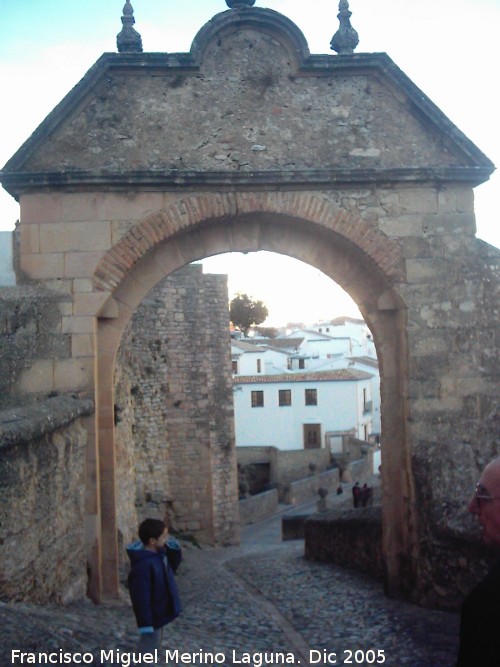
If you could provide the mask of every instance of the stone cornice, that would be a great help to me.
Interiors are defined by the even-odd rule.
[[[39,172],[0,172],[0,178],[5,189],[16,198],[21,194],[35,191],[62,190],[67,191],[86,190],[128,191],[132,188],[140,190],[167,190],[215,188],[227,189],[326,188],[334,186],[358,186],[364,184],[415,183],[465,183],[475,186],[487,180],[492,170],[488,167],[469,167],[361,169],[329,169],[286,171],[275,170],[269,171],[228,172],[216,171],[145,170],[119,172],[87,171]]]

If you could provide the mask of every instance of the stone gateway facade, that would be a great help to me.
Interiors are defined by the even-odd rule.
[[[481,465],[499,450],[498,424],[500,252],[476,239],[472,188],[488,178],[494,166],[384,54],[311,55],[300,29],[280,13],[236,3],[234,8],[216,15],[196,35],[189,54],[129,52],[104,54],[8,163],[1,174],[4,187],[21,201],[20,266],[24,280],[71,296],[60,318],[60,330],[71,340],[71,357],[41,359],[22,371],[11,389],[13,395],[34,385],[38,392],[78,392],[95,400],[96,414],[84,420],[87,435],[85,527],[94,598],[117,593],[119,559],[117,489],[119,430],[115,425],[115,377],[117,353],[132,316],[151,289],[171,273],[196,259],[224,252],[270,250],[310,263],[340,284],[356,301],[374,337],[381,369],[383,520],[382,546],[387,590],[431,605],[451,591],[467,587],[471,564],[459,547],[475,537],[464,509]],[[233,519],[231,480],[224,468],[223,448],[234,445],[214,440],[208,445],[213,467],[205,501],[218,510],[209,529],[218,542]]]

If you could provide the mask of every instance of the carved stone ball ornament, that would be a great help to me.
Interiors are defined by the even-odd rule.
[[[250,7],[254,5],[255,4],[255,0],[226,0],[226,3],[229,8],[234,9],[240,8],[243,7]]]

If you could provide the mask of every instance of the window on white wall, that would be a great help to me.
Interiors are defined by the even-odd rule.
[[[262,391],[257,390],[251,392],[251,406],[252,408],[259,407],[264,407],[264,392]]]
[[[317,405],[317,389],[305,389],[305,405],[308,406],[313,406]]]
[[[257,359],[257,373],[261,373],[261,359]]]
[[[369,389],[363,388],[363,409],[364,413],[367,413],[372,411],[372,401],[370,400],[370,396],[368,390]]]
[[[287,389],[288,390],[279,390],[279,406],[292,406],[291,390]]]

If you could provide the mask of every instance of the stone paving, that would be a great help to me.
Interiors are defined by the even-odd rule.
[[[185,612],[165,631],[164,649],[180,652],[165,656],[163,649],[157,664],[181,665],[188,664],[179,654],[191,653],[191,664],[221,664],[227,667],[268,664],[274,659],[274,664],[319,665],[360,665],[383,664],[389,667],[452,667],[455,661],[458,625],[458,614],[425,610],[384,596],[380,582],[331,565],[306,561],[303,557],[303,541],[281,542],[279,515],[270,520],[244,528],[241,548],[201,549],[186,544],[184,561],[179,571],[178,580]],[[101,606],[84,603],[63,608],[50,606],[39,607],[23,603],[0,603],[2,638],[0,649],[0,667],[15,664],[45,664],[25,657],[12,662],[12,649],[33,653],[54,652],[61,664],[122,665],[147,663],[127,662],[135,650],[137,635],[129,602],[125,596],[121,601]],[[87,662],[77,663],[80,653]]]

